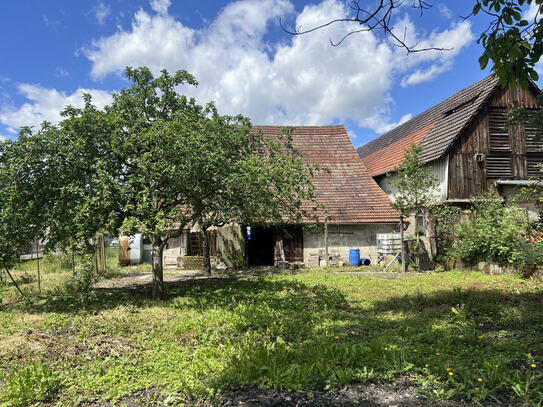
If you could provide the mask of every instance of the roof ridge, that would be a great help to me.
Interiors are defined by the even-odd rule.
[[[343,124],[331,125],[268,125],[252,124],[251,126],[254,128],[266,128],[277,127],[281,128],[285,127],[304,128],[345,128]]]
[[[459,97],[459,95],[468,91],[475,89],[483,84],[492,80],[496,81],[494,86],[498,84],[497,78],[493,73],[484,78],[468,86],[461,89],[442,101],[430,107],[407,121],[392,129],[364,145],[359,147],[357,151],[362,158],[365,157],[382,148],[372,149],[372,147],[384,139],[407,128],[417,121],[423,119],[427,115],[435,111],[436,114],[448,103],[455,98]],[[394,142],[398,141],[403,138],[418,130],[420,126],[424,126],[428,123],[421,123],[419,127],[405,134],[393,141]],[[470,99],[475,99],[480,96],[484,89],[482,89],[477,95],[473,95]],[[466,103],[466,100],[461,101]]]

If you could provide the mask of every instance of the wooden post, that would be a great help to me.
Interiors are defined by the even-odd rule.
[[[17,284],[15,280],[7,268],[5,268],[5,271],[8,275],[12,281],[18,291],[23,298],[25,296]]]
[[[400,218],[400,224],[401,252],[401,256],[402,272],[406,272],[407,271],[406,262],[405,250],[404,239],[404,228],[403,215],[401,215]]]
[[[105,271],[106,265],[105,245],[105,241],[104,236],[105,235],[101,234],[100,239],[100,247],[101,265],[102,271]]]
[[[324,230],[325,250],[325,266],[328,267],[329,265],[329,259],[328,240],[328,218],[326,215],[324,218]]]
[[[36,244],[37,262],[37,268],[38,286],[38,290],[40,294],[41,292],[41,280],[40,269],[39,250],[39,241],[37,241]]]

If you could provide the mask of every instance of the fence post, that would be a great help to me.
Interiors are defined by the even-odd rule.
[[[41,292],[41,281],[40,268],[39,249],[39,241],[36,241],[36,248],[37,264],[37,268],[38,286],[38,290],[40,294]]]
[[[325,266],[328,267],[329,265],[329,257],[328,238],[328,218],[326,215],[324,218],[324,230],[325,250]]]
[[[402,272],[406,272],[407,271],[405,254],[404,235],[404,229],[403,214],[401,214],[400,217],[400,231],[401,237],[400,235],[401,243],[401,254]]]

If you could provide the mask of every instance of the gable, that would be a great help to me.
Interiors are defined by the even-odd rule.
[[[318,171],[314,174],[313,181],[317,202],[327,208],[329,216],[333,218],[330,223],[344,224],[365,223],[387,223],[398,222],[399,214],[390,207],[390,200],[373,179],[365,168],[349,138],[343,125],[336,126],[297,126],[292,134],[292,143],[302,154],[305,162],[326,167],[328,171]],[[265,135],[274,136],[280,133],[282,127],[276,126],[254,126],[254,130],[261,130]],[[319,208],[317,212],[320,223],[324,220],[325,213]],[[314,204],[310,202],[304,202],[304,209],[311,210]]]
[[[382,162],[379,168],[380,173],[388,172],[398,164],[396,155],[390,156],[383,153],[388,144],[409,145],[407,140],[400,144],[401,140],[412,138],[417,139],[416,134],[420,137],[421,133],[430,126],[419,144],[422,148],[421,160],[431,161],[440,158],[444,154],[464,128],[469,124],[472,119],[482,107],[498,86],[498,79],[492,75],[464,89],[442,102],[436,105],[396,128],[358,149],[359,156],[366,162],[365,158],[371,155],[375,157],[379,156]]]

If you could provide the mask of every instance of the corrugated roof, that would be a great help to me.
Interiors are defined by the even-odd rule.
[[[314,174],[313,180],[317,202],[325,205],[333,219],[330,223],[348,224],[359,223],[385,223],[398,222],[399,214],[390,207],[390,201],[388,197],[371,177],[362,163],[343,125],[336,126],[296,126],[293,135],[293,146],[302,153],[305,162],[327,167],[329,172],[319,171]],[[274,136],[280,133],[282,126],[254,126],[255,129],[260,129],[265,135]],[[319,209],[318,215],[321,222],[324,218],[324,213]],[[313,207],[313,203],[307,202],[304,207],[309,210]]]
[[[369,172],[374,176],[390,171],[398,165],[396,155],[385,154],[385,147],[393,145],[397,146],[405,144],[399,142],[405,138],[410,139],[422,147],[421,159],[431,161],[440,158],[460,133],[467,125],[491,95],[498,85],[498,80],[493,74],[459,92],[378,138],[363,146],[359,147],[358,152],[363,162],[367,165],[377,159],[380,163],[375,170]],[[419,140],[421,132],[431,126],[423,138]],[[410,141],[404,148],[409,146]]]

